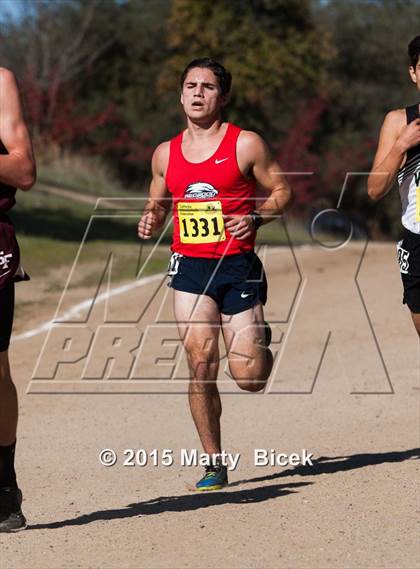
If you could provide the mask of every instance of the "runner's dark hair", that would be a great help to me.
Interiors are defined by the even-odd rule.
[[[208,68],[213,72],[218,81],[219,86],[221,90],[221,94],[225,95],[229,93],[231,88],[232,78],[231,73],[221,64],[211,58],[205,57],[207,58],[200,58],[192,60],[186,67],[183,72],[180,80],[181,90],[183,86],[187,75],[190,70],[194,68]]]

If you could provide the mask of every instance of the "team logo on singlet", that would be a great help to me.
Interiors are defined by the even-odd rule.
[[[4,270],[9,268],[9,264],[13,255],[12,253],[6,254],[5,255],[4,251],[0,251],[0,269]]]
[[[194,199],[206,199],[215,197],[218,193],[218,190],[208,183],[202,182],[197,182],[189,185],[186,189],[184,196],[185,198]]]

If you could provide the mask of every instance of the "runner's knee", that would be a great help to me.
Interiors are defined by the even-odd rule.
[[[253,392],[261,391],[265,386],[272,369],[273,363],[273,356],[271,350],[264,350],[265,357],[256,359],[250,363],[249,361],[237,361],[231,358],[229,362],[230,371],[238,386],[243,390]]]
[[[271,371],[271,367],[266,366],[259,369],[242,367],[235,366],[233,370],[231,365],[231,373],[237,384],[241,389],[246,391],[255,392],[262,390],[265,386],[268,378]]]
[[[187,345],[184,345],[186,352],[192,380],[199,381],[208,379],[216,373],[217,376],[218,358],[218,350],[214,349],[210,349],[205,352],[198,346],[193,344]]]
[[[254,378],[246,380],[242,379],[236,379],[236,382],[239,388],[245,391],[252,392],[257,392],[263,390],[267,382],[268,376],[265,378]]]

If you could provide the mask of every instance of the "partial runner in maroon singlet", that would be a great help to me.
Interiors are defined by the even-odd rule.
[[[26,520],[21,510],[22,494],[17,484],[14,462],[18,414],[17,393],[11,376],[8,352],[14,313],[14,283],[25,276],[19,269],[19,250],[12,222],[6,213],[15,205],[16,188],[29,191],[35,180],[35,164],[30,137],[23,116],[18,87],[13,73],[5,68],[0,68],[0,247],[0,532],[14,532],[26,528]]]

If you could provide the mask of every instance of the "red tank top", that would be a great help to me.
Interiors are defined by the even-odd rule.
[[[169,161],[166,177],[166,184],[173,197],[173,223],[174,227],[172,251],[194,257],[216,258],[252,250],[255,243],[255,231],[247,240],[239,240],[231,236],[229,231],[225,229],[222,214],[247,215],[255,208],[255,182],[246,178],[239,169],[236,157],[237,138],[242,129],[228,122],[226,133],[215,153],[208,159],[199,163],[191,163],[184,158],[181,147],[183,136],[183,131],[171,140]]]

